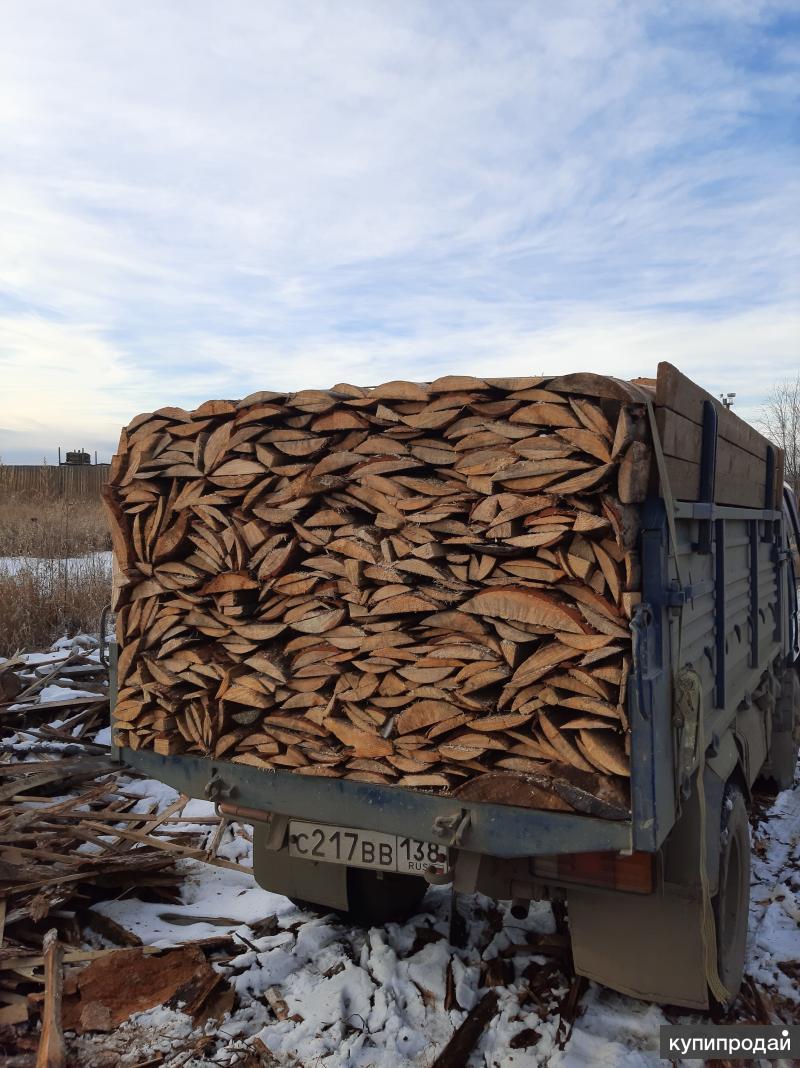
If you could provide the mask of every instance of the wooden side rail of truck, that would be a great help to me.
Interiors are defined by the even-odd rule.
[[[734,997],[739,987],[744,963],[749,897],[750,843],[746,804],[757,777],[784,789],[793,782],[800,718],[798,581],[800,577],[800,528],[796,501],[788,489],[776,500],[773,450],[767,450],[762,473],[763,507],[715,504],[717,414],[712,404],[705,403],[699,491],[692,500],[681,499],[680,483],[643,503],[641,537],[642,601],[633,619],[634,663],[626,700],[631,732],[631,814],[622,819],[475,801],[338,778],[312,778],[192,755],[162,756],[148,749],[117,749],[118,759],[186,794],[213,800],[222,812],[253,824],[255,880],[271,891],[378,921],[418,901],[430,882],[450,882],[458,892],[478,891],[501,900],[566,899],[576,971],[613,988],[644,999],[702,1009]],[[381,870],[381,845],[391,859],[391,870]]]

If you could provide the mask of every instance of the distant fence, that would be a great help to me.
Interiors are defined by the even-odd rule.
[[[21,493],[53,497],[59,496],[99,498],[102,485],[108,481],[110,464],[86,465],[0,465],[0,493]]]

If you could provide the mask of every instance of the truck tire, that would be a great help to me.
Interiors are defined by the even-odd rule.
[[[794,779],[800,745],[800,679],[795,668],[790,668],[784,674],[772,721],[772,727],[768,757],[761,772],[761,782],[767,793],[773,795],[792,786]]]
[[[290,898],[299,908],[326,913],[334,912],[354,924],[365,927],[380,926],[390,922],[401,921],[416,912],[428,888],[428,882],[422,877],[391,872],[381,872],[349,867],[347,871],[347,886],[348,906],[346,910],[334,909],[305,900]]]
[[[381,872],[349,867],[347,878],[348,900],[348,915],[353,922],[363,926],[378,926],[390,922],[404,920],[417,911],[424,897],[429,885],[423,877],[392,872]]]
[[[723,798],[720,839],[718,890],[713,902],[716,928],[718,967],[719,977],[733,1000],[738,993],[743,976],[747,938],[750,892],[750,863],[751,857],[750,828],[744,797],[740,788],[735,784],[729,782]]]

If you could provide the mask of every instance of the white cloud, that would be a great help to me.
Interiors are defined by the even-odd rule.
[[[553,359],[635,373],[662,358],[752,397],[796,364],[797,180],[788,134],[797,51],[769,28],[779,5],[714,3],[698,14],[681,4],[478,2],[245,3],[225,9],[206,0],[190,5],[152,0],[125,7],[88,0],[70,8],[51,0],[7,3],[0,52],[0,360],[7,389],[0,412],[0,455],[43,450],[74,432],[112,443],[111,428],[147,407],[268,386],[360,381],[462,368],[481,373],[487,360],[519,368]],[[769,354],[763,374],[751,370],[761,352]]]
[[[758,417],[760,406],[782,367],[790,373],[784,354],[795,350],[800,339],[800,315],[759,309],[713,320],[699,315],[604,313],[591,306],[572,305],[559,322],[536,331],[517,331],[499,319],[487,326],[431,332],[418,339],[391,338],[381,334],[333,342],[323,334],[300,342],[259,337],[226,341],[190,335],[184,345],[186,369],[197,359],[203,370],[191,375],[181,368],[181,348],[170,351],[171,369],[164,371],[158,365],[132,374],[93,329],[45,328],[32,322],[0,322],[0,343],[26,353],[26,368],[8,410],[19,412],[32,388],[40,397],[35,416],[17,420],[17,433],[6,432],[2,460],[24,449],[35,460],[45,451],[54,458],[56,444],[82,445],[105,456],[113,450],[120,426],[140,410],[154,409],[165,400],[190,407],[206,396],[238,397],[258,388],[291,390],[308,386],[328,386],[343,381],[365,384],[391,379],[399,372],[420,382],[447,373],[508,375],[549,374],[599,369],[622,378],[655,376],[659,361],[673,362],[712,393],[736,391],[736,412],[752,421]]]
[[[399,365],[414,379],[423,380],[449,373],[508,375],[560,374],[575,370],[601,370],[621,378],[654,377],[660,361],[672,362],[713,393],[737,389],[738,406],[752,411],[775,379],[776,371],[800,342],[800,311],[777,314],[771,309],[757,309],[714,319],[699,315],[603,313],[594,306],[572,305],[565,309],[562,319],[538,330],[516,331],[499,318],[483,328],[454,329],[412,339],[373,337],[332,345],[326,337],[311,338],[302,344],[288,342],[276,348],[258,337],[239,344],[196,342],[202,357],[228,364],[217,380],[247,381],[253,387],[290,389],[342,381],[373,383],[393,377]]]

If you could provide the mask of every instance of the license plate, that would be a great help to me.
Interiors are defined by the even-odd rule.
[[[447,849],[437,844],[402,836],[299,821],[289,821],[289,855],[296,858],[349,865],[355,867],[423,875],[427,873],[441,875],[450,868]]]

